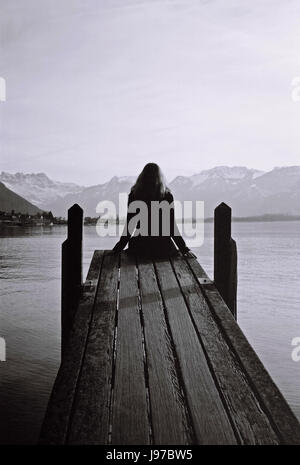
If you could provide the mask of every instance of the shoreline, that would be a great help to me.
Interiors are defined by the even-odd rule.
[[[300,222],[300,216],[290,217],[276,217],[256,216],[251,217],[233,217],[232,220],[233,223],[255,223],[288,222]],[[13,223],[5,222],[0,222],[0,229],[12,229],[10,228],[18,229],[47,228],[52,228],[57,226],[62,227],[60,226],[66,227],[68,223],[60,223],[49,225],[36,224],[21,225]],[[114,221],[108,221],[108,225],[121,225],[125,224],[125,221],[121,221],[117,223]],[[204,223],[213,223],[215,218],[210,217],[204,219]],[[96,226],[97,221],[94,222],[84,223],[84,227]],[[184,223],[191,224],[200,223],[200,221],[189,220]],[[177,221],[179,224],[183,224],[183,222]],[[105,224],[105,222],[101,222],[101,224]]]

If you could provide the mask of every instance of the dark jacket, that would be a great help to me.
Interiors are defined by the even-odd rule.
[[[128,209],[127,218],[123,233],[119,242],[115,247],[115,250],[121,250],[125,248],[128,243],[128,251],[140,256],[159,257],[166,257],[174,255],[178,253],[178,249],[183,253],[189,250],[180,234],[175,220],[174,209],[174,199],[171,192],[167,190],[163,198],[159,198],[158,202],[167,201],[169,208],[169,214],[163,214],[160,209],[159,216],[154,215],[155,220],[151,212],[151,202],[156,199],[143,200],[146,204],[148,209],[148,219],[142,229],[137,214],[140,212],[134,208],[130,213],[130,205],[136,200],[142,200],[136,198],[132,192],[128,196]],[[154,236],[151,228],[152,220],[156,222],[156,231]],[[133,234],[134,226],[136,229]]]

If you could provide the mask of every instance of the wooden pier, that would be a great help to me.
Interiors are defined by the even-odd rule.
[[[68,238],[63,247],[64,264],[63,269],[63,353],[62,362],[54,386],[41,432],[40,442],[44,444],[182,445],[195,444],[300,444],[300,425],[236,322],[236,251],[227,222],[231,221],[227,206],[222,204],[216,212],[215,251],[220,249],[217,240],[223,240],[223,257],[215,258],[215,267],[220,263],[222,270],[215,270],[216,284],[212,282],[196,259],[179,256],[165,260],[150,260],[132,256],[125,251],[119,254],[100,250],[95,251],[81,295],[76,294],[81,268],[78,251],[75,270],[71,266],[74,242],[81,243],[81,233],[77,231],[74,239],[71,225]],[[74,206],[69,218],[80,215],[79,207]],[[218,215],[224,219],[218,224]],[[72,285],[75,290],[75,298],[72,292]],[[69,277],[72,269],[73,280]]]

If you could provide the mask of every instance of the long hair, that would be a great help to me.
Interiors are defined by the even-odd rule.
[[[154,200],[163,198],[167,190],[165,180],[160,168],[157,164],[153,163],[149,163],[145,165],[145,166],[131,189],[131,193],[135,199],[144,200]]]

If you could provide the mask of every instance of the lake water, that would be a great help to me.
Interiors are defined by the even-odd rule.
[[[7,362],[0,362],[0,443],[36,443],[53,382],[59,366],[60,354],[60,257],[61,244],[66,235],[66,228],[62,226],[57,227],[28,229],[12,228],[0,232],[0,254],[1,258],[0,277],[1,310],[0,315],[0,337],[5,337],[7,349]],[[300,419],[300,362],[294,362],[291,357],[291,340],[300,334],[300,222],[276,222],[272,223],[233,223],[233,237],[237,240],[238,254],[238,322],[296,414]],[[84,227],[84,273],[86,273],[94,249],[111,248],[115,241],[110,238],[98,238],[94,227]],[[194,250],[204,268],[212,277],[213,261],[213,224],[205,224],[205,240],[202,247]]]

